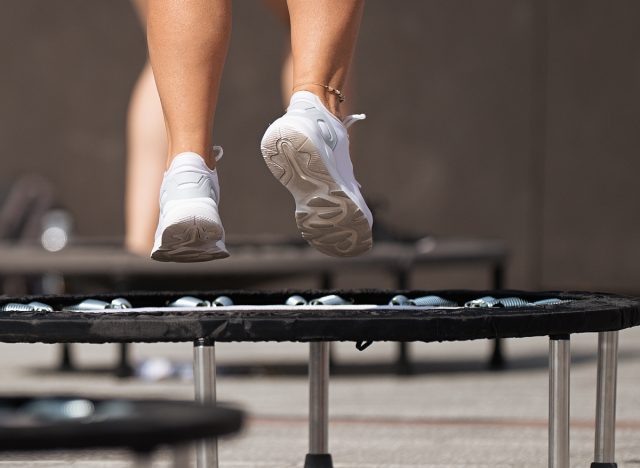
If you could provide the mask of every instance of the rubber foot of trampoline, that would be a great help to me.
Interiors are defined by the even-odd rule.
[[[114,371],[115,377],[123,379],[132,377],[135,375],[135,371],[133,367],[131,366],[118,366]]]
[[[304,468],[333,468],[332,458],[330,454],[307,454],[305,460]]]
[[[506,367],[506,361],[504,357],[502,346],[502,341],[499,339],[494,339],[494,348],[490,359],[487,367],[491,370],[496,371],[504,370]]]
[[[617,468],[617,463],[606,463],[595,462],[591,463],[591,468]]]

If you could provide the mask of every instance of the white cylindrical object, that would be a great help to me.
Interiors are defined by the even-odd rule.
[[[309,454],[324,454],[328,453],[328,400],[329,378],[329,359],[330,347],[328,342],[310,342],[309,375],[309,450]]]
[[[214,345],[205,344],[204,340],[197,340],[194,345],[194,374],[195,396],[196,401],[201,403],[210,404],[216,402],[215,377],[215,350]],[[217,445],[217,438],[213,438],[196,442],[196,450],[197,468],[218,468]]]
[[[617,364],[618,338],[619,331],[600,332],[598,342],[597,387],[595,445],[594,463],[615,463],[615,436],[616,402]]]
[[[550,343],[549,366],[550,376],[549,389],[549,468],[570,468],[569,450],[570,446],[570,424],[569,420],[570,414],[570,342],[569,337],[557,338],[551,336]]]

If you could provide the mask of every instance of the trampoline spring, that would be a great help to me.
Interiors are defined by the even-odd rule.
[[[293,306],[297,306],[306,305],[307,303],[306,299],[299,295],[293,295],[288,298],[285,302],[286,305]]]
[[[394,306],[400,306],[411,305],[411,301],[405,296],[403,295],[396,295],[390,300],[389,305]]]
[[[235,304],[234,303],[232,299],[226,296],[219,296],[211,302],[211,305],[217,307],[227,306],[231,306]]]
[[[509,297],[507,298],[500,298],[498,301],[497,305],[501,305],[506,308],[517,307],[521,307],[529,305],[532,305],[529,302],[524,300],[517,297]]]
[[[89,311],[102,310],[110,308],[110,303],[101,300],[93,299],[86,299],[78,304],[73,305],[64,307],[62,311],[82,312]]]
[[[35,301],[28,303],[27,305],[31,307],[33,311],[46,312],[51,312],[54,310],[53,307],[47,304]]]
[[[50,312],[54,309],[49,305],[38,302],[32,302],[28,304],[16,303],[8,303],[0,306],[0,310],[5,311],[11,311],[22,312],[29,311]]]
[[[168,304],[168,307],[180,307],[187,308],[206,307],[210,307],[211,305],[210,301],[200,299],[192,296],[183,296]]]
[[[410,300],[410,304],[416,306],[423,306],[446,307],[454,307],[458,305],[457,303],[443,298],[439,296],[433,295],[429,295],[420,297]]]
[[[2,310],[5,311],[35,311],[32,307],[27,304],[13,303],[9,303],[2,306]]]
[[[352,302],[348,301],[337,295],[328,295],[312,300],[308,303],[311,305],[343,305],[352,304]]]
[[[121,298],[114,298],[111,302],[95,299],[86,299],[78,304],[69,306],[63,308],[63,311],[69,311],[80,312],[110,309],[125,309],[132,308],[131,303],[127,299]]]
[[[550,299],[545,299],[533,302],[532,305],[550,305],[561,304],[566,303],[571,301],[567,300],[564,300],[556,298],[548,298]]]
[[[496,306],[499,300],[491,296],[486,296],[481,298],[472,300],[465,303],[465,307],[469,307],[473,308],[480,307],[492,307]]]
[[[110,303],[108,308],[113,309],[123,309],[132,308],[132,305],[127,299],[123,298],[115,298]]]

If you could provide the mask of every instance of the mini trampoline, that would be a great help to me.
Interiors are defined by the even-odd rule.
[[[243,416],[237,409],[198,404],[194,402],[165,400],[95,399],[67,395],[63,396],[31,397],[20,396],[0,398],[0,452],[125,448],[135,453],[136,467],[150,467],[150,453],[158,447],[166,445],[172,448],[175,468],[183,468],[189,464],[189,458],[184,449],[185,444],[236,432],[241,428]]]
[[[270,292],[202,291],[186,293],[133,293],[92,296],[93,302],[86,296],[63,296],[3,298],[0,304],[0,338],[4,342],[85,343],[128,342],[194,342],[194,367],[196,400],[204,402],[215,401],[215,342],[252,341],[287,341],[310,342],[309,375],[310,379],[309,450],[305,460],[305,468],[328,468],[332,465],[328,439],[329,341],[353,341],[360,350],[375,341],[425,342],[546,336],[550,337],[549,364],[549,467],[569,468],[569,404],[570,334],[598,331],[598,377],[594,468],[615,467],[615,412],[618,330],[640,325],[640,301],[610,294],[507,291],[393,291],[363,290]],[[199,468],[217,466],[216,443],[212,441],[199,447],[197,458]],[[36,302],[50,306],[27,305]]]

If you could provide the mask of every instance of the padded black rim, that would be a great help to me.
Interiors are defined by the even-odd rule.
[[[58,309],[89,297],[107,300],[121,296],[130,300],[135,307],[163,307],[170,301],[186,294],[208,299],[227,294],[236,304],[247,305],[282,304],[293,293],[310,299],[327,294],[338,294],[359,304],[386,304],[393,295],[401,293],[411,297],[433,294],[462,303],[486,295],[497,297],[517,296],[530,301],[553,297],[572,300],[564,304],[497,309],[468,308],[455,310],[445,309],[396,309],[385,306],[369,310],[348,310],[335,305],[330,311],[275,310],[267,311],[258,308],[239,312],[221,308],[206,312],[198,309],[140,313],[133,309],[119,313],[33,312],[0,312],[0,342],[79,342],[94,343],[117,342],[168,342],[191,341],[202,338],[211,342],[248,341],[445,341],[538,336],[619,330],[640,325],[640,300],[602,293],[449,290],[433,291],[334,290],[328,291],[308,290],[304,291],[253,292],[239,291],[145,292],[73,296],[33,296],[3,299],[0,303],[39,301],[47,303]]]
[[[72,421],[45,423],[27,427],[8,427],[0,424],[0,451],[21,451],[96,448],[128,448],[140,451],[151,450],[160,445],[174,444],[233,433],[242,428],[243,416],[239,410],[231,408],[205,406],[189,401],[157,400],[106,400],[88,398],[95,403],[114,401],[124,401],[132,405],[133,414],[110,419],[91,421]],[[0,402],[18,408],[30,401],[43,399],[40,397],[1,397]],[[56,396],[45,399],[87,398],[83,397]]]

